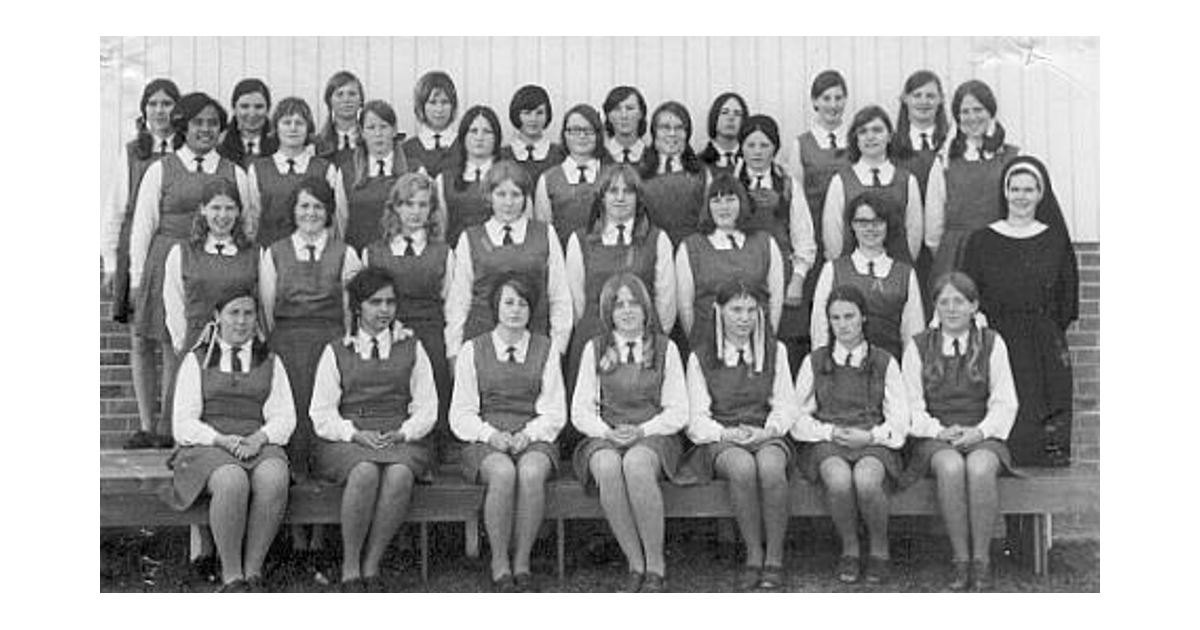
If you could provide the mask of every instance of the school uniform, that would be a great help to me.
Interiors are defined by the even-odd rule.
[[[385,156],[367,156],[361,165],[357,159],[347,162],[342,169],[344,187],[347,199],[347,220],[344,235],[345,243],[361,253],[366,246],[382,237],[381,218],[392,187],[399,178],[410,170],[403,154],[396,150]],[[356,183],[358,167],[367,169],[363,180]]]
[[[941,148],[935,144],[934,136],[935,128],[921,129],[910,125],[909,134],[909,145],[913,148],[908,155],[892,157],[893,163],[909,171],[917,179],[921,196],[922,207],[926,208],[927,204],[930,175],[936,165],[940,165],[940,156]],[[930,294],[933,254],[923,238],[914,266],[918,276],[919,285],[923,288],[923,302],[926,312],[932,312],[932,298]]]
[[[258,213],[254,216],[246,215],[246,232],[264,249],[276,241],[289,235],[293,229],[294,207],[287,206],[289,198],[301,181],[310,176],[324,177],[335,192],[335,208],[326,211],[333,211],[338,234],[344,233],[347,219],[347,199],[343,178],[337,167],[326,158],[318,157],[306,150],[292,157],[279,152],[252,160],[248,172],[248,180],[251,193],[257,201],[256,206]]]
[[[926,327],[916,275],[911,266],[904,262],[892,260],[886,253],[869,260],[859,248],[851,254],[826,263],[822,270],[814,295],[810,334],[815,348],[830,343],[828,319],[826,312],[828,297],[834,287],[847,284],[858,288],[865,298],[867,308],[864,335],[873,345],[888,352],[894,358],[900,357],[905,342]]]
[[[309,243],[298,233],[280,240],[265,250],[260,260],[259,277],[264,319],[270,331],[269,344],[282,359],[291,379],[299,424],[295,436],[289,445],[293,476],[302,481],[309,473],[314,437],[308,415],[315,372],[321,353],[327,343],[342,336],[345,332],[344,285],[361,267],[358,258],[346,244],[331,237],[326,230],[315,242]]]
[[[984,439],[963,451],[964,456],[977,450],[992,451],[1002,464],[1001,473],[1014,469],[1006,439],[1016,419],[1018,402],[1006,346],[1000,335],[990,328],[972,329],[954,337],[937,328],[917,334],[906,348],[902,372],[908,392],[911,417],[910,434],[916,439],[901,484],[908,485],[928,475],[933,455],[942,450],[956,448],[948,442],[936,438],[939,432],[952,426],[975,427],[981,431]],[[970,366],[971,357],[978,354],[977,368]]]
[[[798,416],[799,402],[796,398],[785,346],[776,340],[758,350],[764,356],[758,357],[752,345],[738,346],[727,339],[721,339],[722,351],[719,356],[713,343],[703,345],[689,357],[687,375],[689,410],[688,436],[695,445],[685,459],[687,467],[704,483],[714,478],[714,465],[719,455],[730,448],[738,448],[753,454],[770,447],[780,448],[790,463],[795,453],[785,438]],[[722,429],[741,425],[749,425],[766,429],[772,437],[752,445],[744,446],[721,440]]]
[[[191,348],[196,342],[205,325],[211,321],[215,303],[236,287],[248,287],[257,295],[259,251],[252,247],[239,248],[231,239],[218,240],[210,234],[203,245],[191,243],[176,246],[169,254],[165,263],[163,298],[166,325],[176,354]]]
[[[454,266],[454,253],[445,242],[429,240],[426,230],[421,230],[408,237],[398,234],[388,243],[377,241],[369,246],[364,254],[363,265],[383,268],[390,273],[395,283],[397,303],[396,320],[414,331],[428,357],[438,395],[437,422],[435,426],[435,439],[440,452],[448,443],[447,413],[452,393],[449,366],[447,361],[445,303]]]
[[[494,218],[489,219],[484,224],[468,228],[455,251],[455,269],[446,305],[447,327],[446,340],[448,356],[456,356],[463,339],[471,339],[495,327],[495,319],[490,299],[492,288],[500,278],[511,273],[519,274],[539,297],[531,313],[528,326],[531,331],[550,337],[554,350],[561,355],[567,347],[573,319],[570,293],[566,283],[563,256],[553,227],[522,216],[508,225]]]
[[[916,257],[923,239],[924,215],[917,179],[906,170],[887,161],[874,168],[861,160],[853,165],[842,166],[831,180],[828,189],[822,218],[824,251],[827,260],[834,260],[842,254],[845,242],[845,207],[857,196],[866,192],[871,192],[891,202],[893,207],[903,213],[897,230],[890,229],[886,237],[889,254],[901,261],[912,264]]]
[[[274,136],[260,133],[252,135],[240,135],[236,138],[221,143],[216,149],[221,156],[245,169],[249,169],[250,165],[259,158],[263,156],[269,156],[277,150],[279,145],[278,139]]]
[[[492,216],[492,207],[490,195],[485,191],[486,177],[494,163],[491,159],[480,162],[469,162],[460,169],[456,166],[448,169],[436,177],[436,185],[439,197],[443,202],[445,217],[446,242],[452,247],[456,247],[463,231],[470,227],[483,224]]]
[[[173,485],[160,497],[176,510],[186,510],[206,488],[210,474],[222,466],[233,465],[249,471],[269,459],[289,460],[283,449],[296,425],[296,421],[288,376],[279,358],[253,339],[239,346],[231,346],[223,340],[198,348],[183,358],[176,383],[172,416],[173,436],[178,447],[167,462],[173,473]],[[214,443],[218,435],[249,436],[261,430],[268,440],[256,456],[242,461]]]
[[[900,478],[902,467],[898,449],[903,446],[909,423],[909,413],[904,382],[895,360],[885,352],[864,341],[850,351],[838,341],[831,346],[823,346],[813,351],[803,362],[796,381],[796,392],[800,402],[800,415],[791,432],[792,437],[802,444],[797,462],[801,473],[812,483],[820,480],[819,469],[822,462],[829,457],[838,457],[852,464],[867,456],[875,457],[883,464],[889,479],[896,483]],[[851,449],[831,441],[834,427],[850,427],[867,430],[871,433],[871,443],[859,449]]]
[[[640,164],[647,146],[641,138],[637,139],[633,144],[627,147],[623,145],[614,137],[609,137],[605,142],[605,148],[614,163]]]
[[[405,329],[397,326],[372,335],[363,330],[327,344],[318,363],[309,410],[316,438],[314,473],[324,479],[342,485],[357,465],[364,462],[386,465],[403,464],[418,479],[428,480],[432,478],[433,452],[427,438],[437,418],[438,398],[428,357],[418,339]],[[405,440],[379,449],[366,447],[351,441],[357,431],[398,432]]]
[[[676,255],[676,265],[678,300],[681,321],[692,321],[689,342],[694,348],[713,335],[713,305],[720,287],[732,279],[737,279],[749,286],[758,287],[769,299],[766,312],[771,329],[776,330],[782,314],[784,289],[782,257],[774,240],[767,232],[757,231],[746,233],[736,229],[732,230],[717,229],[709,234],[693,234],[682,243]]]
[[[734,173],[745,165],[740,145],[736,143],[733,149],[727,150],[719,147],[711,138],[706,144],[704,149],[698,153],[698,157],[714,176],[720,173]]]
[[[361,133],[358,126],[354,125],[345,130],[339,131],[331,125],[315,138],[313,145],[315,155],[322,158],[339,167],[344,167],[345,163],[352,160],[354,153],[362,143]],[[403,140],[403,134],[398,134],[399,138]]]
[[[168,341],[162,299],[163,276],[166,257],[174,245],[184,243],[190,238],[194,217],[199,207],[204,186],[217,178],[236,185],[242,199],[250,199],[245,173],[241,168],[212,151],[198,157],[186,146],[154,163],[146,169],[139,188],[130,240],[130,285],[140,287],[134,303],[136,333],[158,341]]]
[[[707,182],[710,178],[703,168],[698,173],[687,172],[682,165],[681,156],[668,156],[660,155],[656,173],[644,179],[643,188],[647,210],[652,223],[665,231],[675,248],[689,236],[698,231],[700,214],[705,204],[705,190]]]
[[[571,424],[585,437],[576,447],[572,458],[576,478],[593,494],[599,491],[590,471],[590,460],[596,452],[611,449],[623,454],[634,446],[642,446],[656,452],[663,475],[674,484],[696,483],[695,475],[681,469],[682,445],[679,433],[688,423],[688,406],[686,384],[682,363],[676,345],[664,335],[659,334],[629,339],[615,332],[612,338],[597,336],[584,347],[572,402]],[[605,437],[609,430],[619,425],[637,425],[644,435],[628,447],[621,447]]]
[[[500,160],[510,160],[515,162],[525,170],[530,176],[530,181],[537,183],[544,172],[561,163],[567,156],[565,149],[559,144],[551,142],[550,138],[545,135],[537,141],[531,141],[518,133],[513,138],[511,143],[501,148],[500,155]]]
[[[599,192],[597,182],[601,165],[599,159],[589,158],[580,162],[568,155],[559,165],[548,168],[537,181],[534,199],[534,218],[553,225],[560,238],[567,239],[578,229],[586,226],[591,215],[593,204]],[[564,240],[561,244],[566,249],[567,244]]]
[[[128,323],[131,315],[131,304],[129,266],[130,262],[130,242],[135,201],[141,180],[149,166],[172,151],[173,136],[160,137],[150,134],[150,153],[144,158],[140,155],[138,139],[134,139],[125,145],[123,158],[116,161],[118,168],[102,211],[100,248],[104,273],[113,274],[112,297],[112,320],[121,323]]]
[[[554,470],[558,470],[558,450],[554,440],[566,422],[566,406],[559,360],[547,337],[525,331],[515,343],[508,345],[495,330],[481,334],[464,344],[455,362],[455,386],[450,411],[450,424],[455,436],[467,443],[462,449],[461,462],[464,478],[470,483],[478,483],[480,466],[485,458],[497,452],[487,440],[498,431],[524,434],[531,441],[524,452],[540,452],[549,459]]]
[[[833,130],[828,130],[814,123],[810,130],[796,137],[789,160],[796,181],[802,184],[809,211],[817,248],[814,260],[819,261],[828,259],[825,249],[823,218],[828,188],[833,177],[841,167],[849,164],[848,153],[848,125],[844,124]],[[816,274],[808,274],[805,280],[802,300],[804,304],[810,304],[816,287]],[[814,340],[811,347],[818,346]]]
[[[454,153],[451,149],[457,138],[457,132],[452,124],[445,129],[437,132],[421,124],[416,135],[405,140],[400,146],[410,167],[414,171],[423,170],[429,177],[434,178],[450,169],[455,159]]]

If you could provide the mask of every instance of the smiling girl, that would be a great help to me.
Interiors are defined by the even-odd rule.
[[[271,133],[271,129],[267,124],[271,106],[270,90],[260,79],[248,78],[238,82],[235,86],[231,100],[233,119],[218,149],[221,156],[238,164],[247,169],[255,157],[271,155],[278,146],[278,141]]]
[[[452,126],[457,114],[459,104],[455,84],[447,73],[440,71],[429,71],[420,77],[413,90],[413,104],[415,117],[418,123],[416,135],[403,143],[402,149],[413,170],[422,170],[431,177],[436,178],[446,169],[456,156],[456,152],[451,149],[462,134]]]
[[[552,142],[546,131],[553,119],[553,112],[548,93],[539,85],[525,85],[518,89],[511,101],[509,111],[509,119],[516,131],[511,143],[501,149],[501,159],[514,160],[529,172],[531,181],[537,182],[544,171],[562,162],[566,155],[563,146]]]
[[[349,159],[353,152],[361,143],[358,122],[359,111],[363,105],[365,94],[361,81],[351,72],[343,70],[332,75],[326,84],[323,95],[323,99],[329,115],[315,140],[315,154],[339,166],[344,159]]]
[[[651,118],[652,145],[646,150],[640,169],[644,185],[647,206],[652,223],[664,230],[675,248],[690,235],[697,231],[704,205],[705,187],[712,175],[698,159],[690,144],[692,129],[691,116],[681,103],[669,100],[658,107]]]
[[[389,191],[396,180],[410,169],[400,145],[404,136],[397,134],[397,118],[394,109],[383,100],[371,100],[363,106],[359,119],[362,141],[350,161],[344,163],[342,170],[347,199],[347,219],[344,241],[360,253],[366,246],[380,237],[380,220]]]
[[[601,143],[602,129],[599,114],[588,104],[578,104],[569,110],[564,118],[561,138],[567,152],[560,165],[548,168],[537,181],[534,206],[534,218],[552,224],[561,238],[567,239],[588,221],[598,189],[598,180],[602,164],[608,161],[608,156]]]

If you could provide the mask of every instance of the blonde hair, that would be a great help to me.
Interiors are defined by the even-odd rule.
[[[384,243],[388,243],[401,232],[402,222],[398,213],[399,206],[410,203],[417,192],[429,192],[430,211],[425,226],[426,234],[430,241],[440,241],[444,238],[446,217],[437,193],[435,182],[426,174],[419,172],[411,172],[403,175],[394,183],[389,192],[381,219],[381,225]]]

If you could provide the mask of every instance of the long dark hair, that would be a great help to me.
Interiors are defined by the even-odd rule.
[[[716,225],[711,213],[710,203],[712,199],[729,195],[735,195],[740,205],[735,227],[744,232],[754,231],[749,227],[756,208],[743,183],[728,172],[718,172],[705,191],[703,207],[699,214],[699,231],[704,234],[711,234],[716,230]]]
[[[468,109],[459,122],[454,148],[456,163],[452,169],[454,189],[459,192],[466,190],[468,184],[464,181],[463,176],[467,163],[466,136],[469,129],[474,120],[482,116],[492,127],[494,138],[492,157],[494,163],[500,160],[501,135],[502,131],[498,117],[493,109],[485,105],[475,105]]]
[[[771,141],[775,149],[770,166],[770,172],[772,180],[772,188],[776,193],[783,194],[788,190],[785,180],[789,175],[785,170],[774,158],[779,152],[781,142],[777,123],[771,116],[756,114],[745,119],[738,137],[739,145],[743,147],[747,137],[756,132],[761,132]],[[749,173],[744,162],[738,173],[739,180],[746,189],[750,189]],[[790,204],[790,199],[787,199],[787,206],[781,208],[781,212],[789,212]]]
[[[583,118],[595,133],[595,143],[590,156],[598,159],[602,162],[607,162],[610,158],[604,144],[604,125],[599,114],[592,106],[585,103],[580,103],[569,109],[563,117],[562,124],[562,130],[560,134],[560,144],[569,155],[566,130],[569,118],[576,114]]]
[[[614,136],[615,131],[609,119],[609,112],[631,95],[635,96],[642,115],[637,128],[637,137],[641,139],[645,134],[648,122],[647,117],[648,107],[644,97],[636,87],[625,85],[613,87],[605,98],[602,109],[605,118],[604,129],[609,137]]]
[[[886,226],[886,233],[884,243],[884,251],[894,260],[906,260],[909,256],[905,239],[901,237],[904,226],[902,220],[902,210],[889,198],[869,190],[853,197],[846,205],[843,215],[843,226],[844,234],[843,255],[849,256],[858,248],[858,241],[853,229],[852,222],[858,209],[862,207],[868,207],[880,218],[884,219]]]
[[[975,98],[989,113],[992,117],[996,132],[990,135],[984,134],[981,150],[987,157],[998,153],[1005,143],[1005,131],[1002,125],[995,118],[997,111],[997,101],[991,89],[986,83],[978,80],[969,80],[960,85],[955,91],[952,99],[951,113],[955,120],[957,126],[955,135],[950,144],[949,155],[951,159],[960,158],[965,154],[967,135],[961,130],[960,108],[963,100],[969,95]]]
[[[691,139],[693,131],[692,119],[685,106],[676,101],[667,101],[658,106],[651,117],[650,127],[651,133],[651,141],[643,154],[642,167],[642,178],[647,181],[657,176],[659,165],[659,155],[654,143],[654,139],[657,134],[658,120],[661,114],[668,113],[675,115],[686,128],[684,150],[679,156],[685,173],[698,174],[703,172],[704,168],[691,145]]]
[[[717,132],[717,126],[722,106],[731,99],[736,101],[742,109],[742,125],[746,123],[750,115],[745,99],[738,93],[730,91],[721,94],[714,100],[708,112],[707,125],[707,132],[710,139],[716,138]],[[714,144],[710,141],[698,155],[698,159],[705,164],[714,164],[719,160],[720,156]]]
[[[859,147],[857,137],[862,128],[876,119],[882,120],[889,133],[889,143],[885,149],[885,158],[892,158],[890,140],[895,137],[895,130],[888,114],[883,108],[877,105],[869,105],[859,110],[853,118],[847,134],[848,158],[851,164],[856,163],[862,158],[861,148]]]
[[[354,180],[351,185],[352,189],[359,189],[367,185],[369,178],[370,165],[368,161],[368,153],[365,140],[361,138],[353,153]],[[366,114],[371,113],[377,116],[396,130],[398,122],[394,109],[385,101],[376,99],[365,103],[358,115],[358,123],[360,132],[364,124]],[[396,133],[393,138],[393,174],[400,175],[407,171],[407,163],[401,147],[402,134]]]
[[[251,246],[251,242],[245,233],[245,208],[237,187],[234,182],[221,178],[216,178],[208,181],[202,189],[197,210],[194,214],[192,228],[189,243],[196,246],[201,247],[205,244],[209,233],[209,229],[207,221],[200,210],[218,196],[225,196],[231,199],[238,208],[238,215],[235,221],[231,234],[233,242],[240,251]]]
[[[925,383],[940,383],[945,377],[947,359],[942,353],[942,333],[939,327],[925,335],[926,346],[922,349],[921,356],[931,358],[922,365],[922,378]],[[979,293],[976,283],[966,274],[960,271],[952,271],[938,277],[932,287],[932,299],[935,305],[938,298],[946,287],[952,287],[961,293],[964,298],[978,306],[979,302]],[[969,333],[967,347],[964,351],[967,361],[966,373],[969,380],[976,383],[984,382],[987,378],[982,367],[983,361],[982,353],[983,333],[972,320],[969,325]]]
[[[139,116],[135,122],[136,133],[135,146],[135,156],[141,160],[149,159],[153,154],[154,148],[154,137],[149,128],[146,119],[146,107],[151,97],[159,91],[164,92],[177,106],[181,99],[181,94],[177,86],[172,80],[165,78],[158,78],[151,81],[144,87],[139,104]],[[175,132],[172,142],[172,150],[178,149],[183,143],[183,137]]]
[[[243,96],[256,93],[260,94],[264,97],[268,115],[260,136],[259,155],[266,156],[272,154],[278,146],[274,131],[274,126],[270,124],[271,98],[270,90],[264,82],[256,78],[247,78],[238,82],[235,86],[231,100],[231,121],[229,127],[218,148],[219,153],[224,157],[240,165],[244,163],[246,155],[236,114],[237,101]]]
[[[634,227],[630,236],[630,242],[635,245],[641,245],[651,232],[651,226],[644,194],[644,185],[636,168],[629,163],[612,163],[603,166],[597,179],[597,190],[586,225],[587,231],[585,238],[594,243],[600,243],[605,225],[605,195],[617,180],[621,180],[634,191],[635,199]]]
[[[338,141],[331,102],[333,93],[341,87],[350,83],[355,83],[359,90],[361,101],[365,102],[366,97],[362,82],[356,75],[347,70],[342,70],[333,74],[327,82],[323,94],[323,100],[326,106],[328,114],[319,134],[318,138],[321,143],[336,148],[338,145]]]
[[[898,159],[910,159],[915,153],[910,136],[911,125],[909,109],[903,97],[932,82],[943,99],[936,109],[931,147],[935,152],[940,150],[948,136],[949,130],[943,87],[939,77],[930,70],[919,70],[908,77],[904,84],[900,104],[895,132],[892,137],[892,156]]]

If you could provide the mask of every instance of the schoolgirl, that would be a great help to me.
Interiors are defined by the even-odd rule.
[[[460,121],[457,133],[459,139],[453,147],[454,159],[435,177],[440,199],[444,202],[446,241],[453,247],[457,246],[461,233],[469,227],[483,224],[491,214],[491,201],[485,188],[488,174],[500,155],[500,123],[494,111],[486,106],[478,105],[470,108]]]
[[[558,354],[546,336],[529,330],[528,325],[540,299],[532,285],[515,276],[505,276],[496,282],[489,298],[494,327],[463,344],[455,363],[455,385],[449,420],[454,434],[467,443],[462,452],[462,470],[468,482],[486,484],[484,519],[491,551],[491,578],[496,591],[534,591],[530,562],[531,550],[544,516],[545,482],[558,467],[557,435],[566,422],[566,405]]]
[[[714,173],[718,171],[732,172],[742,161],[740,133],[743,123],[750,114],[744,98],[736,92],[725,92],[714,100],[708,112],[707,127],[709,139],[704,148],[697,156]]]
[[[253,225],[247,232],[254,234],[257,242],[264,248],[289,235],[293,208],[287,206],[287,201],[298,182],[309,176],[323,176],[335,192],[334,227],[337,235],[344,234],[347,220],[347,202],[342,173],[329,159],[316,156],[308,149],[315,130],[315,123],[308,103],[297,97],[288,97],[281,100],[272,112],[270,126],[279,146],[275,152],[252,160],[248,172],[248,180],[251,193],[258,201],[253,205],[260,213],[255,217],[247,217],[247,222]]]
[[[548,93],[539,85],[523,85],[514,95],[509,106],[509,119],[516,131],[511,143],[501,149],[501,159],[511,160],[515,161],[529,172],[531,181],[538,182],[543,172],[561,163],[566,156],[564,145],[553,143],[545,131],[553,120],[553,112]]]
[[[690,145],[692,130],[691,118],[686,108],[678,102],[669,101],[657,107],[651,119],[650,130],[653,144],[645,150],[640,169],[644,185],[647,206],[651,222],[665,231],[676,248],[686,238],[697,231],[704,204],[704,188],[712,176],[697,157]]]
[[[414,114],[418,125],[416,135],[403,143],[402,149],[413,170],[422,170],[432,178],[436,178],[448,168],[457,155],[453,148],[457,139],[463,136],[461,125],[458,131],[452,126],[457,114],[459,102],[454,82],[448,74],[442,71],[429,71],[421,76],[414,88],[413,97]],[[499,126],[495,125],[495,131],[499,137]]]
[[[151,81],[144,87],[139,103],[139,116],[135,123],[136,137],[125,145],[121,158],[115,161],[117,172],[102,211],[101,232],[101,255],[103,267],[103,286],[112,294],[112,321],[132,325],[132,299],[129,274],[130,238],[135,203],[141,179],[151,164],[178,148],[183,140],[181,135],[176,135],[171,122],[171,112],[180,99],[179,89],[171,79],[159,78]],[[144,348],[145,337],[136,334],[130,325],[131,350],[130,359],[135,395],[138,405],[139,429],[125,442],[125,448],[136,449],[170,446],[171,439],[165,427],[156,429],[154,421],[153,383],[154,375],[153,348]]]
[[[588,104],[578,104],[568,111],[564,119],[561,141],[567,153],[560,165],[548,167],[537,181],[534,205],[534,218],[553,225],[560,238],[567,239],[578,229],[586,224],[598,191],[598,180],[602,164],[608,162],[608,156],[600,141],[602,130],[599,114]]]
[[[605,120],[604,126],[607,136],[605,147],[611,159],[615,162],[635,164],[641,163],[646,146],[642,140],[647,128],[646,120],[648,109],[646,102],[640,91],[633,86],[623,85],[614,88],[608,93],[603,104]]]
[[[834,287],[824,307],[832,342],[813,351],[801,364],[795,388],[800,401],[800,415],[793,428],[792,437],[803,444],[797,461],[806,478],[824,487],[830,511],[843,548],[835,573],[841,582],[879,584],[887,580],[889,569],[888,529],[889,501],[884,481],[899,479],[902,470],[898,449],[903,445],[910,421],[904,381],[894,358],[868,342],[862,330],[868,317],[865,296],[854,286],[842,285]],[[858,535],[860,514],[869,535],[869,556],[862,562]]]
[[[531,305],[530,331],[550,337],[552,349],[560,355],[567,349],[573,317],[570,293],[566,281],[563,254],[554,227],[531,219],[526,208],[532,185],[525,170],[511,161],[498,162],[489,169],[483,182],[490,209],[490,217],[485,222],[467,228],[455,249],[454,270],[446,303],[446,342],[448,355],[454,358],[464,340],[470,340],[490,329],[495,319],[489,297],[497,279],[509,273],[519,275],[541,298]],[[465,142],[470,143],[477,132],[472,131]]]
[[[248,78],[240,81],[235,85],[231,102],[233,118],[217,149],[221,156],[247,169],[256,157],[272,155],[278,146],[278,139],[271,134],[272,130],[267,124],[271,108],[271,97],[269,89],[260,79]]]
[[[342,559],[341,582],[343,591],[382,592],[384,584],[379,572],[381,559],[407,513],[415,480],[426,477],[434,458],[425,438],[436,421],[438,402],[430,361],[420,341],[396,319],[398,297],[392,275],[380,268],[367,268],[351,279],[346,288],[354,324],[348,335],[325,346],[317,366],[310,409],[317,441],[315,463],[317,476],[345,486],[341,502]]]
[[[571,422],[586,437],[575,447],[572,464],[577,478],[589,492],[598,492],[603,512],[628,562],[629,573],[623,589],[627,592],[660,592],[665,590],[664,511],[659,479],[666,478],[682,484],[695,479],[679,470],[682,448],[679,433],[688,422],[687,389],[682,363],[676,345],[660,332],[650,295],[638,276],[624,271],[605,282],[600,295],[602,333],[585,344],[572,400]]]
[[[222,585],[220,592],[266,592],[262,564],[284,515],[288,496],[288,458],[284,451],[296,423],[288,375],[279,358],[270,351],[258,333],[258,302],[252,287],[237,286],[215,301],[211,324],[194,349],[183,357],[174,393],[173,432],[179,447],[167,462],[173,473],[173,484],[164,498],[176,510],[186,510],[205,492],[209,493],[208,521],[220,560]]]
[[[346,70],[342,70],[333,74],[327,82],[323,94],[323,99],[328,112],[327,118],[315,140],[314,146],[315,154],[339,166],[353,155],[353,151],[361,145],[359,122],[358,118],[365,99],[365,93],[361,82],[356,75]]]
[[[910,265],[917,257],[922,240],[924,214],[919,185],[915,176],[895,164],[890,158],[891,139],[894,135],[891,120],[880,106],[868,106],[856,113],[851,123],[848,138],[850,146],[847,154],[850,164],[842,166],[830,181],[823,211],[822,222],[825,258],[831,261],[841,256],[845,238],[843,217],[846,204],[855,197],[868,191],[889,201],[891,206],[900,212],[900,220],[890,236],[906,244],[906,248],[896,250],[893,255]]]
[[[809,92],[815,114],[809,129],[797,137],[792,146],[791,163],[796,180],[803,184],[807,203],[810,210],[815,234],[823,234],[822,219],[827,190],[834,175],[844,166],[849,164],[847,130],[843,119],[848,91],[844,77],[836,70],[824,70],[813,81]],[[822,239],[818,238],[818,260],[825,258]]]
[[[353,152],[352,158],[343,162],[342,173],[347,199],[347,220],[344,241],[359,253],[369,244],[380,238],[380,221],[389,191],[398,178],[411,170],[401,149],[402,135],[397,135],[397,120],[395,110],[383,100],[371,100],[364,105],[358,118],[362,142]]]
[[[800,413],[785,347],[771,336],[762,304],[767,300],[761,292],[736,280],[725,283],[718,292],[713,308],[719,312],[714,318],[715,332],[689,356],[687,375],[689,404],[688,436],[696,446],[688,453],[687,464],[704,481],[717,477],[728,480],[730,495],[746,551],[746,562],[736,584],[742,591],[753,588],[774,589],[784,585],[783,560],[784,540],[790,515],[788,469],[793,454],[791,446],[784,439]]]

